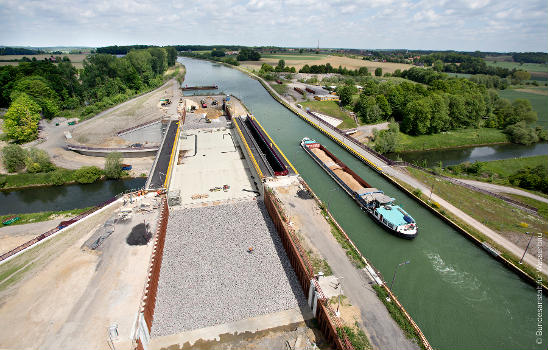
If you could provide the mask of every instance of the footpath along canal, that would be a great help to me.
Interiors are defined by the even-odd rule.
[[[318,131],[307,124],[273,99],[259,83],[241,72],[213,63],[185,58],[178,58],[187,68],[185,85],[206,85],[217,84],[221,92],[233,94],[242,99],[315,192],[328,204],[333,214],[365,256],[389,279],[399,263],[409,260],[410,264],[400,267],[393,289],[433,346],[440,349],[545,349],[548,340],[544,334],[539,345],[537,338],[537,294],[536,290],[438,218]],[[306,136],[319,141],[369,183],[393,197],[415,218],[419,225],[419,235],[415,240],[409,241],[392,236],[381,228],[362,212],[346,193],[299,147],[299,141]],[[541,295],[542,305],[546,311],[548,299]],[[548,329],[545,317],[543,331]]]

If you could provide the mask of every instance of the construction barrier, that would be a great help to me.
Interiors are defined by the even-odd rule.
[[[158,288],[158,283],[160,275],[162,261],[169,214],[169,209],[165,195],[162,199],[160,218],[154,243],[154,246],[149,265],[149,270],[148,277],[144,293],[141,311],[143,314],[149,332],[151,331]]]
[[[279,209],[281,206],[276,198],[269,190],[264,190],[264,197],[265,205],[270,216],[273,221],[292,266],[299,280],[301,286],[304,292],[308,291],[311,286],[311,281],[314,281],[314,287],[320,296],[317,302],[317,310],[316,317],[321,330],[325,338],[339,350],[353,350],[353,347],[345,332],[342,331],[342,325],[331,309],[328,304],[328,300],[323,294],[315,279],[313,268],[309,261],[305,251],[300,244],[298,239],[292,230],[285,223],[286,219]]]

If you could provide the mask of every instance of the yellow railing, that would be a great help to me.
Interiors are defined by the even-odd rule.
[[[175,139],[173,144],[168,167],[166,174],[166,176],[163,187],[167,189],[168,187],[171,175],[172,166],[174,155],[176,152],[177,142],[178,144],[177,140],[179,136],[181,126],[181,122],[177,122],[178,125],[177,130],[175,135]]]

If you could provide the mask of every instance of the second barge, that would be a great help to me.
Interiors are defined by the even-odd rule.
[[[383,227],[395,235],[408,239],[412,239],[416,237],[417,233],[417,226],[415,220],[399,206],[394,204],[395,199],[386,195],[380,190],[371,186],[318,142],[305,137],[301,142],[301,146],[332,178],[356,201],[358,205]]]

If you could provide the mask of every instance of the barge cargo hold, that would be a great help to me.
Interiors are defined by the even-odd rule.
[[[301,142],[301,146],[335,181],[355,200],[358,205],[383,227],[392,233],[402,238],[411,239],[415,238],[417,234],[417,226],[415,220],[399,206],[394,204],[395,199],[386,195],[380,190],[371,186],[318,142],[305,137]]]

